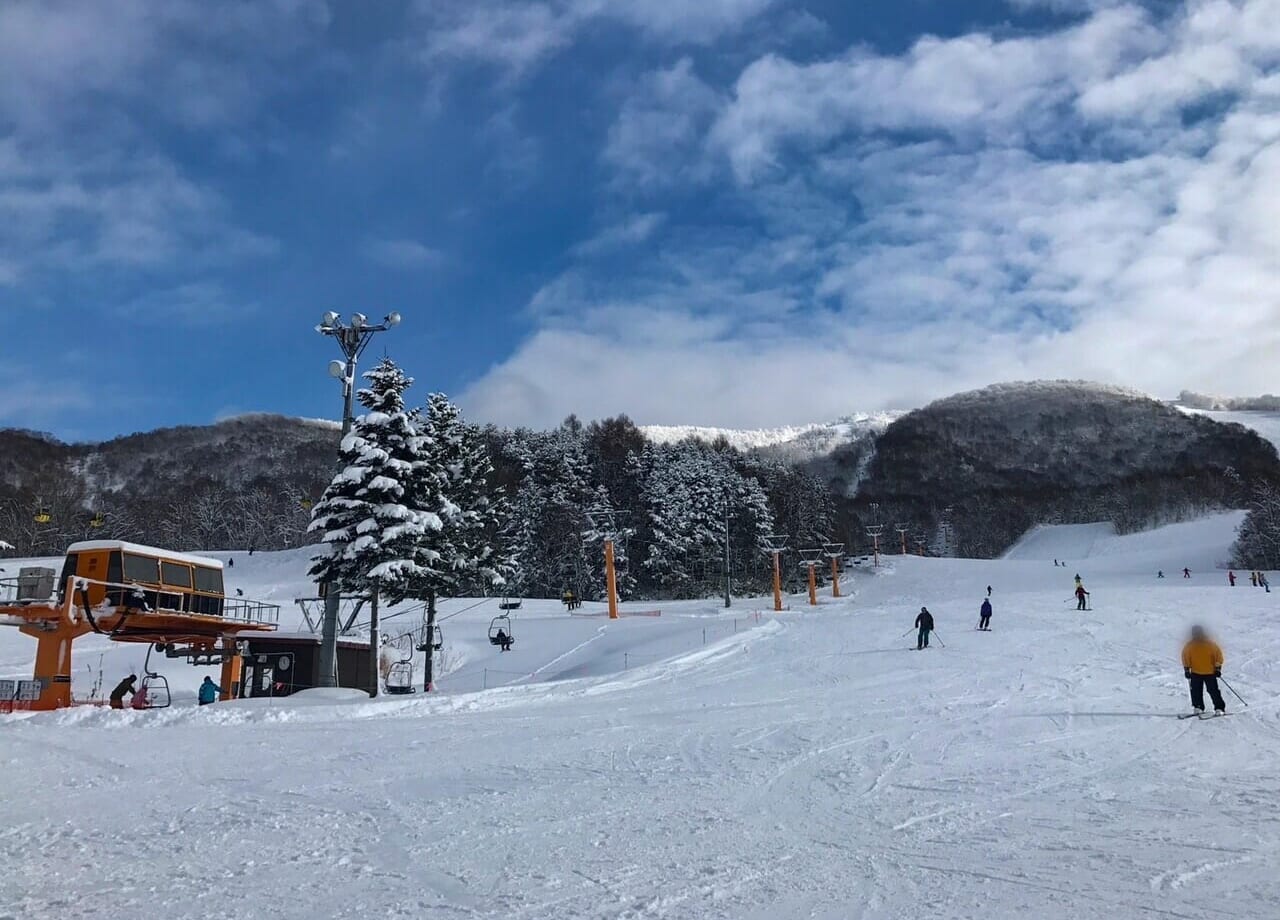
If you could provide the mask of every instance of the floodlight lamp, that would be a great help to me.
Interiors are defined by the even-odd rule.
[[[357,312],[352,314],[351,323],[352,328],[364,328],[367,324],[367,318],[365,314]]]
[[[329,363],[328,368],[330,376],[336,379],[344,379],[346,374],[345,364],[342,361],[334,360]]]
[[[389,327],[396,327],[401,321],[401,316],[398,312],[394,311],[387,314],[385,318],[385,324]]]
[[[338,324],[340,318],[337,312],[332,311],[328,311],[322,316],[321,327],[333,327]]]

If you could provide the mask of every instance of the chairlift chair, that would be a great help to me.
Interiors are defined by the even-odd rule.
[[[150,656],[155,646],[148,645],[147,653],[144,662],[144,673],[141,686],[146,702],[145,709],[162,708],[168,708],[171,704],[171,697],[169,685],[166,677],[150,669]]]
[[[504,614],[493,618],[490,625],[488,635],[491,645],[498,646],[502,644],[498,636],[499,631],[505,633],[507,640],[510,644],[514,644],[514,637],[511,624],[511,618]]]
[[[89,522],[89,526],[94,529],[99,529],[105,525],[105,517],[100,511],[92,516]]]
[[[420,652],[435,651],[441,650],[443,646],[443,636],[441,627],[437,625],[433,627],[429,643],[427,639],[426,627],[424,625],[422,636],[419,641],[415,646],[416,651]]]
[[[385,683],[385,691],[392,695],[406,695],[416,692],[413,676],[413,665],[412,660],[394,662],[388,671]]]
[[[522,604],[522,598],[517,598],[513,600],[504,594],[498,606],[500,610],[507,611],[520,609]]]
[[[49,524],[53,518],[47,508],[39,507],[33,517],[36,524]]]

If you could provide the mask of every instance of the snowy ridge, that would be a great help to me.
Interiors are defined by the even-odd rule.
[[[906,412],[894,410],[871,413],[856,413],[832,422],[758,429],[736,429],[701,426],[642,426],[641,431],[654,443],[669,444],[692,438],[707,443],[723,438],[734,448],[745,451],[772,449],[785,454],[792,459],[805,459],[830,453],[837,446],[863,436],[878,434]]]

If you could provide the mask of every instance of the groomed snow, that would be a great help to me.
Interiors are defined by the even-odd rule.
[[[1280,853],[1275,766],[1280,758],[1280,625],[1274,596],[1243,583],[1233,590],[1211,562],[1227,557],[1230,529],[1222,517],[1133,537],[1096,535],[1066,570],[1038,558],[973,561],[889,557],[879,573],[857,572],[850,599],[754,618],[762,602],[662,604],[663,616],[619,620],[561,617],[551,603],[528,603],[516,621],[517,650],[504,656],[482,640],[491,610],[457,603],[445,636],[465,666],[515,671],[502,687],[444,692],[374,701],[306,699],[122,714],[91,708],[0,720],[5,871],[0,877],[0,917],[406,917],[451,918],[864,918],[868,920],[1280,917]],[[1254,704],[1225,720],[1176,720],[1188,706],[1177,652],[1190,621],[1204,621],[1224,643],[1227,679]],[[276,597],[298,591],[305,553],[238,555],[227,577]],[[916,653],[907,634],[922,603],[935,613],[944,647]],[[25,638],[0,631],[0,670],[11,672]],[[1093,611],[1070,610],[1071,578],[1078,570],[1092,594]],[[993,633],[973,630],[986,585],[993,586]]]

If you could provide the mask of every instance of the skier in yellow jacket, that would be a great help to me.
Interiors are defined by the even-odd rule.
[[[1202,626],[1193,626],[1190,639],[1183,648],[1182,659],[1184,675],[1189,682],[1192,705],[1197,712],[1204,712],[1203,690],[1207,689],[1214,706],[1215,713],[1225,713],[1226,706],[1218,685],[1224,658],[1221,648],[1210,639]]]

